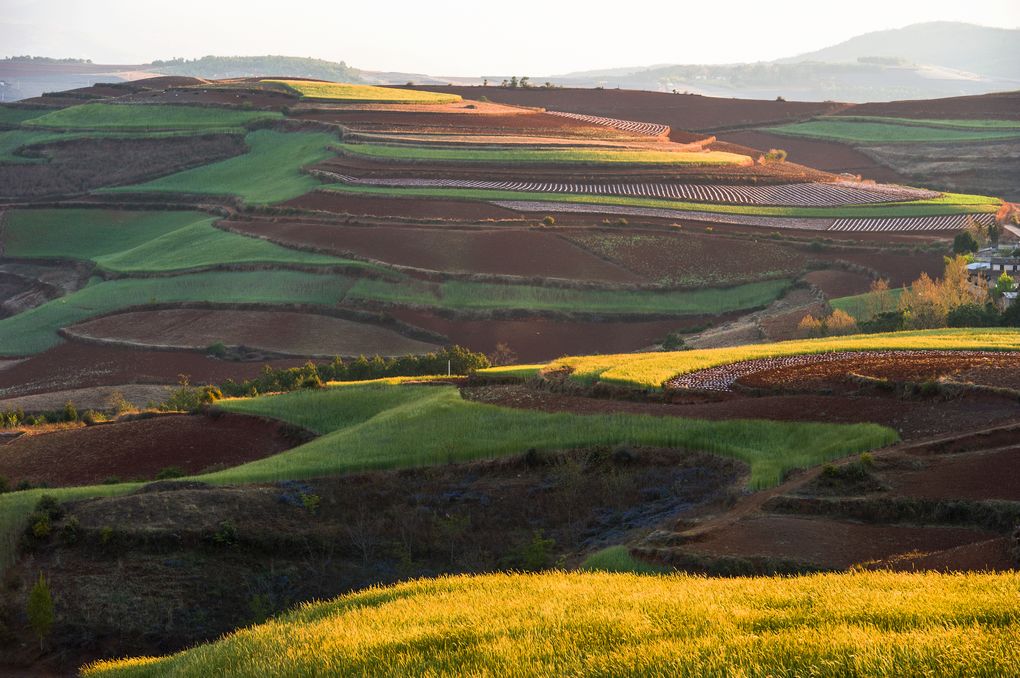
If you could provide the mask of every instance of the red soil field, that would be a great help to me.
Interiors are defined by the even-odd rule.
[[[151,311],[138,311],[105,316],[79,324],[65,330],[70,337],[140,347],[189,349],[202,350],[216,342],[287,355],[317,357],[373,355],[394,356],[425,353],[436,350],[439,346],[413,339],[381,326],[324,315],[288,311],[205,309],[167,309]]]
[[[196,415],[169,415],[40,433],[28,433],[0,447],[0,474],[15,484],[24,480],[56,486],[67,486],[97,484],[108,478],[151,480],[162,469],[175,466],[188,474],[198,473],[215,465],[232,466],[278,453],[293,447],[296,442],[279,423],[240,415],[224,414],[216,417]]]
[[[748,517],[709,535],[684,549],[693,553],[735,556],[759,556],[812,564],[824,568],[843,569],[859,564],[913,552],[934,552],[993,539],[1000,535],[982,530],[956,527],[919,527],[900,525],[874,525],[811,517],[802,517],[764,514]]]
[[[805,264],[805,257],[795,249],[772,242],[703,234],[686,229],[675,229],[670,234],[659,231],[642,231],[631,228],[624,232],[607,230],[569,231],[562,233],[565,238],[603,257],[616,262],[654,282],[688,285],[723,284],[754,281],[769,277],[793,276]]]
[[[888,250],[884,251],[864,250],[844,250],[834,249],[818,253],[812,253],[812,257],[832,262],[844,262],[875,271],[881,278],[885,278],[893,288],[909,285],[924,272],[934,279],[942,276],[945,266],[943,253],[939,251],[929,251],[917,252]],[[875,233],[872,238],[880,243],[883,239],[881,233]],[[845,234],[841,231],[838,236],[842,238]]]
[[[419,219],[480,221],[487,219],[522,219],[517,212],[482,202],[447,200],[416,199],[408,198],[368,197],[325,191],[314,191],[282,203],[282,206],[308,210],[344,214],[398,217]]]
[[[903,555],[869,565],[869,569],[878,569],[898,571],[911,571],[930,570],[948,572],[967,571],[971,572],[1016,570],[1017,561],[1008,554],[1009,542],[1008,538],[998,538],[985,541],[972,543],[932,553]]]
[[[387,263],[449,273],[459,272],[628,283],[647,282],[640,275],[598,257],[548,231],[529,229],[476,229],[468,230],[383,226],[344,226],[312,223],[255,221],[235,221],[222,224],[226,229],[268,239],[281,244],[370,259]]]
[[[0,397],[5,398],[51,391],[96,386],[111,386],[129,383],[169,384],[178,382],[178,374],[190,375],[192,384],[220,383],[229,379],[238,381],[255,377],[262,371],[265,362],[237,362],[220,360],[195,352],[142,350],[118,347],[94,345],[70,341],[28,358],[0,371]],[[271,364],[277,368],[299,366],[307,361],[300,359],[274,359]]]
[[[129,403],[142,407],[149,403],[163,403],[177,386],[173,385],[138,384],[120,384],[116,385],[63,390],[0,400],[0,411],[21,409],[27,412],[42,412],[62,410],[67,401],[73,402],[80,412],[89,409],[105,411],[110,410],[110,401],[115,392],[119,392]]]
[[[477,99],[483,96],[500,103],[546,108],[552,110],[666,124],[674,130],[710,131],[739,126],[751,126],[800,120],[841,110],[846,105],[830,102],[788,102],[718,98],[693,95],[682,95],[632,90],[606,90],[567,88],[543,89],[514,89],[494,87],[436,86],[419,86],[414,89],[458,94],[467,99]]]
[[[871,277],[862,273],[842,270],[820,270],[808,272],[802,279],[818,288],[830,299],[861,294],[869,291],[872,282]]]
[[[883,470],[881,478],[890,485],[892,493],[897,495],[935,499],[946,498],[1020,501],[1020,473],[1016,472],[1020,464],[1020,447],[1015,446],[1004,449],[935,456],[913,457],[919,467]]]
[[[737,383],[754,388],[781,388],[791,390],[858,390],[861,386],[849,381],[848,374],[853,373],[900,382],[921,382],[946,377],[954,378],[965,370],[972,379],[981,371],[994,376],[998,386],[1020,388],[1020,352],[935,351],[895,351],[891,352],[858,352],[830,361],[826,355],[800,357],[798,363],[761,370],[739,378]]]
[[[757,131],[736,131],[722,134],[721,139],[763,151],[773,148],[785,149],[789,155],[789,161],[812,167],[822,171],[860,175],[864,178],[881,182],[898,183],[909,183],[908,179],[856,149],[837,142],[791,137]]]
[[[666,320],[627,322],[605,322],[569,321],[538,317],[518,319],[501,319],[471,320],[447,318],[430,312],[406,309],[392,309],[387,312],[399,320],[448,336],[452,342],[476,351],[491,353],[499,342],[507,344],[524,363],[550,360],[564,355],[627,352],[642,349],[661,341],[671,332],[687,330],[720,321],[718,317],[694,317]]]
[[[295,103],[297,97],[286,93],[262,89],[240,88],[239,89],[182,87],[175,86],[153,91],[147,90],[119,98],[118,103],[197,105],[241,106],[249,105],[257,109],[280,110]]]
[[[903,117],[921,119],[989,119],[1020,120],[1020,91],[1014,91],[971,96],[965,96],[915,101],[915,100],[870,103],[854,105],[840,112],[844,115]]]

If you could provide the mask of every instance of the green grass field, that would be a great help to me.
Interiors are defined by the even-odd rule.
[[[521,285],[492,284],[452,280],[442,283],[410,281],[398,282],[373,279],[360,279],[350,291],[347,300],[381,301],[404,305],[427,306],[454,310],[521,309],[532,311],[549,311],[629,314],[669,314],[673,315],[716,314],[768,305],[782,294],[789,285],[789,280],[771,280],[724,288],[709,288],[693,290],[656,291],[577,289]]]
[[[752,487],[774,486],[789,468],[813,466],[832,459],[892,443],[899,438],[894,431],[874,424],[840,425],[760,421],[706,421],[624,414],[592,416],[510,409],[463,400],[455,387],[352,383],[326,389],[220,402],[221,409],[283,420],[320,433],[322,437],[284,453],[202,477],[214,483],[234,483],[334,475],[356,470],[423,466],[518,454],[528,449],[551,450],[624,443],[675,447],[705,451],[739,459],[750,465]]]
[[[876,116],[835,115],[825,118],[829,120],[881,123],[900,125],[941,128],[990,130],[1020,130],[1020,120],[970,119],[919,119]]]
[[[829,140],[852,143],[906,143],[913,142],[924,143],[985,141],[1020,138],[1020,127],[990,126],[925,126],[916,121],[905,123],[887,121],[877,122],[863,120],[827,118],[767,128],[763,131],[783,135]]]
[[[239,128],[255,122],[282,119],[282,114],[274,112],[237,110],[221,108],[168,105],[124,105],[97,103],[89,103],[53,111],[21,122],[26,128],[115,131],[139,131],[162,130],[185,131],[213,131],[228,128]]]
[[[216,219],[200,212],[140,212],[86,209],[48,210],[16,210],[8,216],[5,241],[8,255],[20,257],[63,257],[92,260],[103,269],[119,272],[160,272],[198,268],[223,264],[256,263],[279,263],[283,264],[371,266],[362,262],[288,249],[260,239],[242,236],[214,228]]]
[[[673,352],[621,354],[561,358],[547,365],[552,369],[570,368],[572,379],[587,383],[604,382],[637,388],[658,389],[666,381],[678,375],[731,363],[761,358],[839,351],[930,349],[949,350],[1020,350],[1020,328],[992,328],[966,329],[924,330],[788,341],[769,344],[753,344],[734,347]],[[503,373],[504,367],[479,371],[496,377],[513,375]],[[521,370],[518,376],[528,375],[531,371]]]
[[[85,669],[84,676],[110,678],[160,677],[363,676],[678,676],[692,678],[742,678],[960,676],[987,678],[1020,674],[1020,603],[1020,574],[964,574],[859,572],[795,577],[728,578],[551,572],[540,574],[498,574],[427,579],[352,593],[331,601],[306,604],[291,613],[174,655],[100,662]]]
[[[580,147],[576,148],[533,149],[525,148],[441,148],[424,146],[342,143],[335,145],[337,149],[348,154],[379,159],[446,162],[509,163],[598,163],[677,165],[714,165],[751,164],[748,156],[720,151],[698,152],[670,152],[666,151],[598,149]]]
[[[832,299],[828,300],[830,305],[833,309],[839,309],[845,311],[859,321],[871,319],[873,313],[869,306],[869,293]],[[902,288],[895,288],[888,291],[889,298],[894,307],[897,303],[903,291]]]
[[[261,81],[282,85],[308,99],[321,99],[351,102],[407,104],[435,104],[456,103],[463,99],[456,95],[387,87],[319,81],[271,79]]]
[[[44,162],[44,160],[19,156],[14,153],[25,146],[59,140],[66,138],[61,132],[19,130],[9,130],[0,132],[0,163],[29,163]]]
[[[912,217],[957,214],[991,213],[997,211],[1002,202],[996,198],[958,194],[919,201],[856,206],[822,207],[785,207],[691,202],[639,197],[474,189],[419,187],[384,187],[331,184],[320,188],[327,190],[348,193],[410,198],[428,198],[474,200],[517,200],[550,202],[549,210],[555,210],[555,203],[574,203],[644,207],[675,210],[759,216],[816,218],[845,218]]]
[[[47,113],[47,109],[40,109],[22,108],[11,106],[0,105],[0,125],[9,126],[17,126],[30,119],[38,117]]]
[[[147,192],[223,195],[237,196],[250,204],[267,204],[284,201],[312,190],[320,185],[317,180],[298,171],[303,167],[325,159],[332,154],[327,148],[337,140],[334,136],[324,133],[285,133],[267,130],[258,130],[245,136],[250,150],[243,155],[184,171],[141,184],[103,189],[99,193],[128,193]]]

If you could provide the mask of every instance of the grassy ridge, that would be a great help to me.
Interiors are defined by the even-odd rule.
[[[873,116],[841,115],[838,114],[824,118],[829,120],[882,123],[899,125],[931,127],[938,128],[942,127],[957,129],[999,130],[1020,130],[1020,121],[1014,120],[980,119],[925,119],[903,118],[883,116]]]
[[[11,106],[0,105],[0,125],[16,126],[26,121],[46,114],[48,110],[40,109],[23,108]]]
[[[891,443],[898,439],[894,431],[874,424],[840,425],[759,421],[706,421],[627,414],[592,416],[510,409],[463,400],[456,388],[444,386],[401,386],[355,383],[320,391],[305,391],[257,398],[222,401],[221,409],[288,421],[324,435],[288,452],[205,476],[209,481],[234,483],[334,475],[354,470],[434,465],[522,453],[526,449],[550,450],[623,443],[651,445],[701,450],[742,460],[750,465],[752,487],[774,486],[789,468],[813,466],[828,460]]]
[[[857,143],[916,143],[984,141],[1020,138],[1020,127],[1009,127],[997,125],[973,126],[925,126],[916,121],[905,123],[887,121],[847,120],[827,118],[767,128],[763,131],[783,135]]]
[[[246,154],[218,162],[184,171],[141,184],[103,189],[99,192],[117,193],[150,192],[221,195],[237,196],[249,204],[266,204],[284,201],[312,190],[320,185],[315,179],[300,172],[300,168],[328,158],[331,153],[327,148],[337,140],[333,135],[322,133],[284,133],[267,130],[259,130],[246,135],[249,150]]]
[[[789,280],[771,280],[724,288],[710,288],[694,290],[659,291],[576,289],[520,285],[508,285],[466,282],[453,280],[438,284],[413,281],[397,282],[383,280],[363,279],[357,282],[348,295],[350,301],[382,301],[396,304],[425,306],[457,310],[518,309],[533,311],[584,312],[629,314],[670,314],[675,315],[714,314],[765,306],[780,296],[789,285]]]
[[[350,594],[328,602],[306,604],[288,615],[171,656],[100,662],[85,669],[84,676],[119,678],[142,676],[284,676],[365,675],[474,676],[685,676],[689,677],[902,676],[999,676],[1020,674],[1018,574],[905,574],[862,572],[783,578],[707,578],[685,575],[660,576],[553,572],[533,575],[505,574],[427,579]]]
[[[748,156],[720,151],[696,152],[677,152],[646,150],[628,150],[577,148],[532,149],[524,148],[485,149],[469,148],[446,148],[358,143],[344,143],[335,145],[339,150],[348,154],[381,159],[448,162],[513,163],[609,163],[675,165],[711,165],[748,164],[752,161]]]
[[[1020,328],[981,328],[977,329],[958,329],[924,330],[789,341],[770,344],[755,344],[733,347],[676,352],[646,353],[569,357],[556,360],[547,367],[554,369],[570,368],[572,379],[588,383],[599,381],[637,388],[659,389],[664,382],[677,375],[727,364],[761,358],[839,351],[929,349],[952,350],[1020,350]],[[499,368],[480,371],[482,375],[503,376]]]
[[[130,131],[169,130],[205,131],[209,129],[238,128],[255,122],[282,119],[282,113],[259,111],[246,111],[221,108],[169,105],[126,105],[95,103],[89,103],[53,111],[24,121],[22,125],[29,128],[81,130]]]
[[[474,189],[415,187],[383,187],[334,184],[321,187],[325,190],[349,193],[403,197],[416,197],[473,200],[521,200],[550,202],[549,210],[555,210],[555,203],[575,203],[628,206],[741,215],[816,218],[846,218],[913,217],[958,214],[990,213],[996,211],[1001,203],[998,199],[964,195],[958,202],[946,202],[947,198],[858,206],[822,207],[791,207],[704,203],[638,197]]]
[[[320,99],[370,103],[433,104],[456,103],[463,99],[458,95],[377,86],[319,81],[275,79],[268,79],[261,82],[275,83],[282,85],[308,99]]]

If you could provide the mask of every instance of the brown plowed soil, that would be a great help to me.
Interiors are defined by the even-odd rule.
[[[18,197],[22,198],[81,193],[100,187],[136,183],[243,154],[248,149],[240,135],[201,135],[196,136],[147,139],[85,138],[39,145],[26,148],[23,154],[44,158],[49,162],[8,164],[0,164],[0,198]]]
[[[215,465],[232,466],[285,451],[295,444],[293,436],[288,436],[280,423],[245,416],[224,414],[216,417],[196,415],[170,415],[41,433],[28,433],[0,447],[0,474],[15,483],[26,480],[35,484],[44,483],[54,486],[70,486],[97,484],[112,476],[122,480],[151,479],[163,468],[176,467],[188,474],[198,473]]]
[[[59,345],[0,371],[0,397],[5,398],[59,390],[97,386],[113,386],[127,383],[176,384],[180,374],[190,375],[193,384],[220,383],[230,378],[238,381],[255,377],[262,371],[265,362],[237,362],[220,360],[195,352],[142,350],[126,348],[94,345],[71,341]],[[276,368],[298,366],[304,363],[304,359],[273,359],[272,364]]]
[[[406,309],[390,309],[388,313],[400,320],[448,336],[451,342],[479,352],[491,353],[498,343],[506,343],[517,355],[519,360],[526,362],[548,361],[564,355],[625,352],[640,350],[662,341],[671,332],[693,329],[721,319],[717,317],[702,317],[698,316],[665,320],[618,322],[569,321],[538,317],[515,319],[480,319],[476,320],[447,318],[430,312]]]
[[[840,423],[877,423],[896,429],[904,439],[918,439],[970,428],[977,422],[989,425],[1011,421],[1019,415],[1016,405],[1001,399],[961,398],[943,402],[907,400],[867,396],[783,395],[754,397],[736,396],[715,398],[695,396],[684,396],[671,403],[620,400],[588,397],[533,389],[518,385],[474,387],[463,389],[464,396],[471,399],[511,407],[557,412],[561,411],[585,414],[624,413],[720,420],[731,419],[766,419],[784,421],[810,421]]]
[[[852,174],[880,182],[899,183],[909,183],[909,179],[858,150],[838,142],[791,137],[758,131],[737,131],[722,134],[720,139],[764,151],[774,148],[787,150],[789,161],[816,168],[827,172]]]
[[[811,253],[812,257],[835,263],[844,262],[875,272],[882,278],[886,279],[892,288],[908,286],[923,273],[927,273],[933,279],[941,277],[945,266],[943,252],[926,250],[921,252],[902,251],[846,250],[832,250],[819,253]],[[870,238],[879,241],[883,240],[882,233],[876,233]]]
[[[861,294],[869,291],[872,282],[871,277],[862,273],[842,270],[818,270],[806,274],[802,279],[818,288],[830,299]]]
[[[965,96],[924,100],[913,100],[858,104],[844,110],[839,114],[846,115],[901,117],[921,119],[989,119],[1020,120],[1020,91],[1015,91],[972,96]]]
[[[811,517],[760,514],[745,518],[686,547],[685,552],[743,557],[758,556],[810,564],[823,568],[842,569],[911,552],[930,553],[996,538],[997,534],[988,531],[956,527],[919,527],[900,525],[873,525]]]
[[[294,207],[300,209],[343,214],[430,219],[476,221],[488,219],[521,219],[518,212],[482,202],[447,200],[386,198],[368,197],[325,191],[314,191],[282,203],[283,207]]]
[[[600,258],[547,230],[502,228],[461,230],[386,226],[343,226],[317,223],[254,221],[225,222],[223,226],[234,231],[269,239],[280,244],[320,250],[344,256],[366,258],[387,263],[449,273],[458,272],[627,283],[648,282],[641,275]]]
[[[694,95],[681,95],[635,90],[606,90],[571,88],[541,89],[513,89],[496,87],[420,86],[414,89],[458,94],[467,99],[478,99],[484,96],[496,102],[621,119],[665,124],[676,130],[710,131],[738,126],[752,126],[801,120],[842,109],[846,105],[830,102],[787,102],[709,97]]]
[[[955,499],[1020,501],[1020,446],[1004,449],[944,455],[929,455],[915,457],[915,464],[911,467],[882,470],[882,479],[891,487],[890,492],[897,495],[935,499],[950,498]]]
[[[1008,553],[1009,539],[1000,537],[995,539],[967,544],[957,547],[931,553],[917,554],[907,554],[870,564],[869,568],[904,572],[930,570],[948,572],[984,572],[989,571],[1000,572],[1016,570],[1018,564]]]
[[[979,383],[981,375],[986,374],[994,378],[996,383],[991,385],[1020,389],[1020,354],[1013,352],[976,352],[966,351],[920,352],[899,351],[890,353],[858,352],[843,359],[810,361],[762,370],[739,378],[737,383],[753,388],[822,391],[857,391],[861,387],[848,378],[852,373],[899,382],[923,382],[942,378]]]
[[[426,353],[438,349],[437,345],[413,339],[381,326],[324,315],[286,311],[203,309],[166,309],[115,314],[84,322],[67,329],[70,337],[143,347],[203,350],[216,343],[297,356],[319,357],[372,355],[395,356]]]
[[[72,402],[81,413],[89,408],[102,411],[111,409],[111,396],[119,392],[127,402],[142,408],[149,403],[163,403],[177,386],[173,385],[141,384],[120,384],[118,385],[82,388],[56,391],[0,400],[0,412],[21,409],[27,412],[46,412],[62,410],[67,402]]]
[[[299,97],[282,92],[251,88],[235,89],[188,87],[176,87],[172,88],[138,92],[118,99],[118,103],[236,106],[250,106],[256,109],[278,111],[285,107],[294,105]]]
[[[700,285],[731,284],[796,275],[805,264],[805,256],[791,247],[765,241],[710,235],[690,229],[676,229],[671,233],[656,231],[645,231],[629,228],[625,232],[608,230],[566,231],[562,236],[600,256],[616,262],[653,282],[675,285]]]

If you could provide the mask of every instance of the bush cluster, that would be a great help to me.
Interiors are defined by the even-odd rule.
[[[260,376],[239,383],[232,380],[225,381],[220,387],[223,397],[240,397],[256,395],[260,393],[293,391],[305,388],[317,388],[329,381],[361,381],[381,378],[445,374],[449,368],[452,374],[467,374],[490,366],[490,361],[484,354],[471,352],[459,345],[438,352],[421,355],[386,358],[377,355],[371,358],[361,357],[348,363],[338,357],[325,364],[308,363],[302,367],[279,369],[266,366]]]

